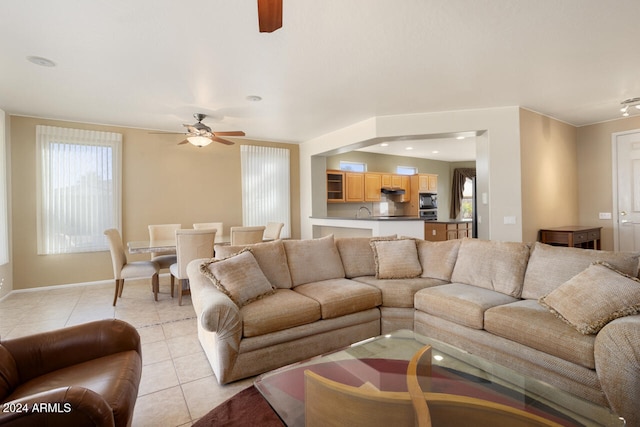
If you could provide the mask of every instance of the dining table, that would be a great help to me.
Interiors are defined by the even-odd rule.
[[[148,240],[144,241],[129,241],[127,244],[128,250],[130,254],[159,253],[176,251],[176,243],[175,239],[169,239],[167,240],[157,240],[152,243]],[[216,235],[214,244],[230,244],[230,236],[220,235],[221,236]]]

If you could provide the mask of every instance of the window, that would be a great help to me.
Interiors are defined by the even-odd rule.
[[[3,265],[9,262],[9,249],[7,197],[7,176],[6,157],[5,134],[5,117],[4,112],[0,109],[0,265]]]
[[[418,173],[418,171],[417,167],[401,166],[397,166],[396,169],[396,173],[400,175],[414,175]]]
[[[344,161],[340,161],[339,165],[340,169],[340,170],[354,172],[366,172],[367,168],[367,167],[366,163],[356,162]]]
[[[463,192],[463,197],[461,201],[460,218],[463,219],[473,219],[473,180],[470,178],[466,178],[464,185]]]
[[[36,131],[37,150],[38,254],[56,254],[101,251],[110,249],[103,233],[108,228],[121,228],[121,150],[122,134],[44,126],[37,126]]]
[[[288,149],[271,147],[241,145],[241,167],[243,222],[243,226],[256,226],[265,225],[269,222],[283,222],[284,226],[281,232],[281,237],[290,237],[291,233],[290,206],[290,157]]]

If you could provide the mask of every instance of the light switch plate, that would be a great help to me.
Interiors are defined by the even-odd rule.
[[[599,215],[599,219],[604,220],[608,220],[612,219],[612,213],[608,212],[600,212]]]
[[[516,223],[516,217],[514,216],[505,216],[504,219],[504,224],[509,225],[515,225]]]

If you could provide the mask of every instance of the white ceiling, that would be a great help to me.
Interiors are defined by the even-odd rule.
[[[340,0],[284,0],[283,27],[273,33],[258,33],[256,0],[4,0],[0,2],[0,108],[11,114],[180,132],[182,123],[193,123],[192,113],[201,112],[214,116],[205,120],[215,131],[244,130],[249,138],[291,142],[305,141],[374,116],[520,105],[578,126],[620,117],[620,101],[640,95],[640,57],[636,43],[640,40],[640,1],[636,0]],[[27,62],[26,56],[41,56],[53,60],[58,66],[49,69]],[[261,95],[262,102],[248,102],[248,95]]]

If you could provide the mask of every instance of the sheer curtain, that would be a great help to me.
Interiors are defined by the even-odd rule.
[[[114,228],[121,229],[121,152],[122,134],[47,126],[37,126],[36,131],[37,154],[38,254],[55,254],[109,250],[107,241],[103,233],[105,229]]]
[[[271,147],[241,145],[242,204],[243,212],[243,226],[254,226],[265,225],[269,222],[283,222],[284,226],[281,233],[281,237],[291,237],[290,202],[290,153],[288,149]]]

